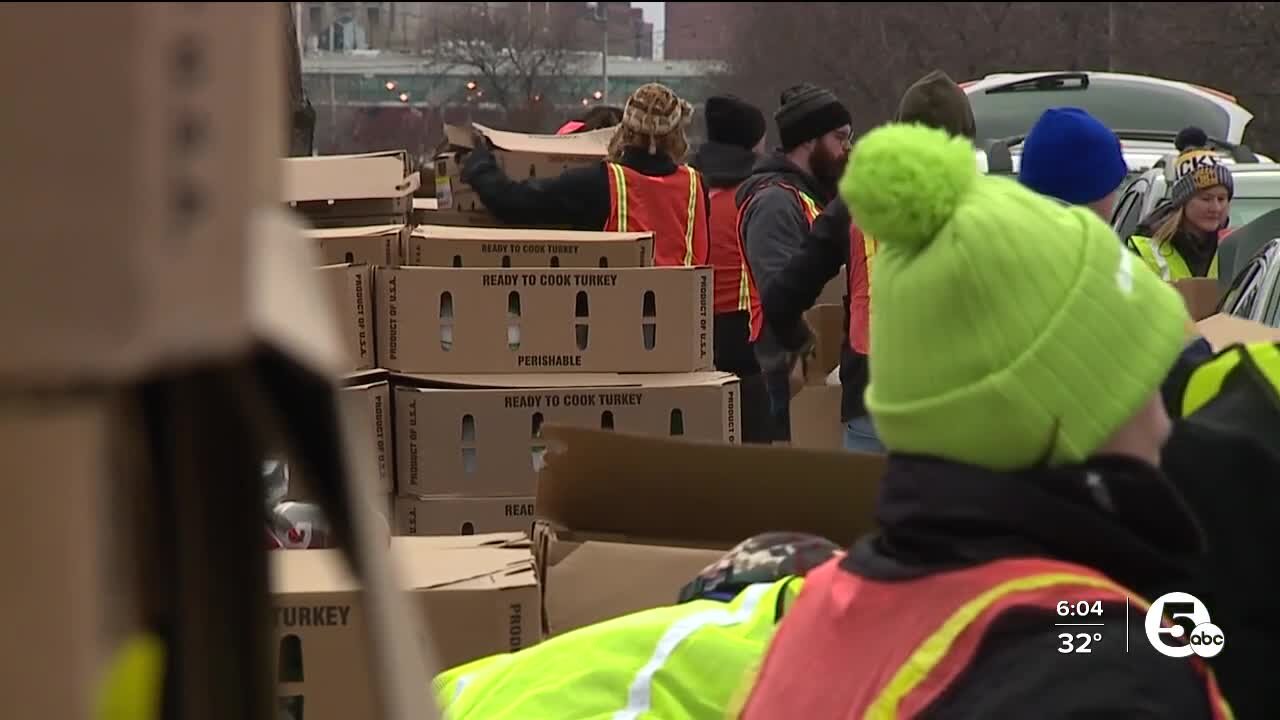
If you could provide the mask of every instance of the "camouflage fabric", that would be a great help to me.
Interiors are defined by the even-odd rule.
[[[747,586],[758,583],[770,583],[789,575],[803,575],[841,552],[841,548],[825,538],[802,533],[784,532],[771,532],[754,536],[737,545],[716,562],[706,568],[691,582],[681,589],[679,599],[681,603],[696,599],[730,600]]]

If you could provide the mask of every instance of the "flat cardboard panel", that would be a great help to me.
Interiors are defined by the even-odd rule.
[[[652,265],[653,237],[651,233],[618,233],[502,228],[475,228],[440,226],[420,226],[414,230],[407,243],[405,265],[445,267],[610,267],[646,267]]]
[[[286,708],[291,698],[302,698],[305,720],[343,720],[375,716],[370,665],[364,635],[367,625],[363,598],[337,550],[290,550],[271,553],[275,627],[273,668],[277,670],[278,694]],[[492,654],[517,650],[540,641],[540,594],[529,548],[495,543],[492,538],[473,538],[476,543],[462,544],[452,538],[443,544],[427,538],[392,538],[390,557],[409,595],[411,609],[419,617],[446,668]]]
[[[725,373],[698,373],[685,375],[663,376],[591,375],[525,376],[523,385],[540,384],[544,387],[502,387],[501,380],[518,381],[523,378],[497,377],[496,387],[456,386],[460,382],[475,383],[482,375],[434,381],[429,377],[412,379],[420,385],[456,385],[452,387],[396,387],[398,492],[405,495],[447,495],[488,496],[533,495],[545,445],[540,432],[544,422],[596,428],[611,427],[619,431],[660,436],[675,435],[712,442],[738,442],[739,387],[736,377]],[[535,382],[543,376],[556,380],[554,388]]]
[[[5,107],[4,170],[11,180],[0,198],[6,238],[0,264],[7,301],[0,304],[0,326],[5,327],[5,351],[0,354],[0,377],[7,381],[80,384],[134,378],[149,370],[242,350],[252,342],[249,242],[254,210],[279,203],[279,162],[287,123],[283,119],[284,70],[279,31],[281,6],[269,4],[203,5],[198,13],[174,3],[113,3],[100,6],[27,6],[8,19],[0,72],[6,87],[24,88],[22,100]],[[78,107],[91,108],[90,117],[68,110],[70,87]]]
[[[318,248],[322,264],[351,264],[389,267],[402,264],[403,246],[411,230],[410,226],[403,224],[343,228],[311,229],[306,231],[306,235]]]
[[[539,517],[570,530],[678,540],[705,545],[730,546],[756,534],[781,528],[819,535],[846,546],[874,528],[874,507],[886,457],[880,455],[753,445],[721,445],[549,425],[542,430],[548,445],[544,470],[539,474],[537,501]]]
[[[1256,322],[1226,314],[1215,314],[1196,323],[1196,331],[1209,342],[1215,350],[1221,350],[1234,344],[1260,342],[1280,342],[1280,328],[1272,328]]]
[[[1182,295],[1192,319],[1198,322],[1216,313],[1219,304],[1224,292],[1219,288],[1217,279],[1205,278],[1192,278],[1175,281],[1172,284]]]
[[[481,498],[459,497],[402,497],[396,497],[394,534],[404,536],[470,535],[480,533],[529,532],[535,517],[535,499],[531,497],[495,497]]]
[[[329,294],[331,306],[338,317],[349,361],[348,371],[370,370],[376,367],[373,313],[370,290],[372,286],[372,269],[366,265],[343,265],[318,266],[315,270],[320,276]]]
[[[712,316],[710,310],[710,268],[530,269],[470,269],[405,267],[377,270],[379,321],[379,357],[382,367],[406,373],[691,372],[712,369]]]

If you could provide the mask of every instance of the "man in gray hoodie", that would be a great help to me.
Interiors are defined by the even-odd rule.
[[[739,229],[755,292],[763,298],[775,277],[804,246],[815,218],[835,195],[848,153],[851,134],[851,116],[843,104],[828,90],[805,84],[789,88],[782,93],[780,107],[774,114],[782,146],[759,160],[736,194],[736,203],[739,210]],[[790,373],[786,353],[763,318],[753,318],[752,343],[768,388],[776,442],[790,442]]]
[[[856,337],[867,339],[869,325],[867,301],[852,302],[854,295],[869,296],[871,273],[867,270],[870,261],[855,232],[850,215],[842,200],[837,199],[826,207],[815,223],[802,251],[791,257],[784,268],[772,276],[772,281],[761,297],[767,324],[782,347],[791,353],[801,353],[814,342],[801,315],[813,305],[825,284],[838,273],[842,265],[849,265],[850,287],[845,299],[847,324],[840,365],[842,391],[841,416],[845,449],[866,452],[883,452],[862,398],[869,379],[866,348],[850,340],[851,325]],[[973,139],[976,135],[974,115],[964,91],[943,72],[935,70],[911,85],[903,95],[897,116],[898,122],[912,122],[943,129],[953,135]]]

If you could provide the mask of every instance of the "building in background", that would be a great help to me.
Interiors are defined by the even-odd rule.
[[[663,58],[667,59],[684,60],[710,60],[723,61],[728,58],[733,37],[733,19],[738,3],[724,2],[664,2],[665,21]]]
[[[644,20],[643,11],[627,2],[588,3],[583,2],[298,2],[304,53],[380,50],[410,53],[424,52],[455,34],[452,30],[469,15],[478,12],[490,13],[518,28],[520,23],[549,27],[553,23],[567,23],[566,49],[600,52],[603,47],[605,27],[595,6],[604,6],[610,56],[653,58],[653,25]]]

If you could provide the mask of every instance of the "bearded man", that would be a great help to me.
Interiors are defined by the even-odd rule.
[[[750,274],[754,298],[767,296],[772,281],[805,244],[813,222],[836,193],[848,154],[852,131],[850,113],[831,91],[803,83],[785,90],[774,116],[781,142],[780,148],[762,157],[737,192],[738,226]],[[767,323],[756,323],[750,338],[768,387],[776,442],[790,442],[790,370],[787,354]]]

